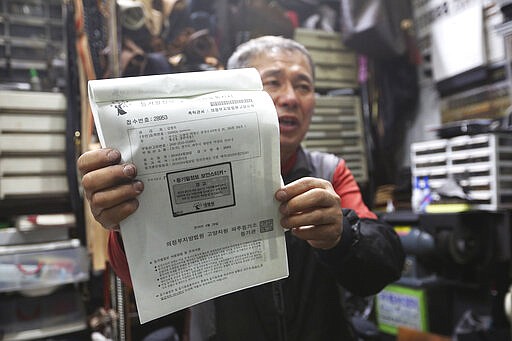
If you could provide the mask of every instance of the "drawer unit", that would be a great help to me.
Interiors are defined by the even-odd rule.
[[[303,142],[304,146],[309,149],[331,153],[343,158],[353,173],[357,182],[362,183],[368,181],[368,174],[365,143],[360,99],[358,96],[319,96],[316,100],[315,114],[312,117],[310,128]]]
[[[65,134],[66,119],[64,115],[56,116],[58,115],[49,115],[13,114],[0,114],[0,132],[17,132],[21,131],[26,132],[42,132],[60,134],[60,135]]]
[[[331,96],[321,95],[317,97],[315,110],[310,127],[302,144],[308,149],[331,153],[343,158],[353,173],[357,182],[363,183],[368,181],[367,157],[364,139],[364,127],[362,119],[361,101],[359,96],[352,95],[340,96]],[[339,32],[328,32],[321,30],[315,30],[303,28],[297,28],[294,35],[294,39],[304,45],[310,53],[315,66],[315,88],[321,93],[328,93],[333,90],[346,89],[352,90],[359,87],[358,80],[358,69],[357,56],[355,52],[343,45],[341,36]]]
[[[38,176],[22,176],[4,177],[0,178],[0,199],[7,198],[14,196],[33,196],[42,195],[49,196],[61,194],[65,195],[68,191],[68,185],[66,175],[40,175]]]
[[[480,134],[454,137],[454,138],[413,143],[411,147],[411,166],[413,184],[415,178],[428,176],[431,189],[435,191],[445,184],[447,180],[453,178],[464,188],[471,199],[469,203],[475,209],[488,210],[493,211],[512,207],[512,134]]]
[[[41,134],[35,133],[0,133],[0,156],[3,154],[23,153],[28,154],[47,153],[65,153],[65,133],[58,134],[52,133]]]
[[[67,105],[65,96],[61,93],[40,92],[28,91],[0,91],[0,112],[19,112],[31,114],[40,113],[58,113],[62,114],[66,111]]]
[[[0,91],[0,199],[21,197],[40,196],[52,197],[56,194],[66,195],[69,191],[66,175],[65,153],[66,149],[66,110],[67,106],[65,96],[61,93],[22,91]]]
[[[350,88],[355,88],[358,86],[357,73],[357,58],[354,52],[343,45],[340,33],[336,32],[328,32],[321,30],[316,30],[301,28],[297,28],[294,35],[294,39],[304,45],[310,53],[315,64],[315,70],[316,76],[315,83],[315,87],[319,89]]]
[[[9,156],[0,158],[0,177],[5,176],[9,176],[32,175],[36,174],[45,175],[64,175],[66,172],[66,164],[63,156],[35,156],[31,157],[21,156]]]

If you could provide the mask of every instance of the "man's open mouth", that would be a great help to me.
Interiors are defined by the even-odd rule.
[[[299,123],[297,119],[288,117],[283,117],[285,118],[279,118],[279,123],[281,126],[285,126],[292,127],[297,126]]]

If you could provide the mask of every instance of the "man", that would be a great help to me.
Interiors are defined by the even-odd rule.
[[[329,154],[308,152],[300,145],[308,129],[315,105],[314,68],[310,55],[304,47],[293,40],[268,36],[251,40],[238,48],[228,62],[228,68],[253,67],[259,71],[265,89],[271,96],[277,109],[280,130],[281,172],[286,185],[276,192],[275,198],[281,202],[282,226],[287,229],[286,236],[290,276],[286,279],[244,290],[214,299],[212,311],[206,314],[208,318],[215,317],[214,327],[208,331],[207,336],[224,341],[237,340],[312,340],[354,340],[341,303],[338,284],[358,295],[375,294],[386,285],[400,277],[404,256],[399,239],[391,227],[377,220],[375,215],[364,205],[358,186],[344,161]],[[94,216],[105,228],[110,229],[109,249],[110,261],[117,274],[128,284],[130,279],[118,224],[138,208],[137,196],[143,189],[143,184],[135,179],[136,170],[133,164],[119,164],[120,154],[116,150],[102,149],[86,153],[79,158],[78,166],[83,175],[82,183]]]

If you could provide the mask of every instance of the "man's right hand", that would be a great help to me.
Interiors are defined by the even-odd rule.
[[[139,203],[137,197],[144,189],[143,183],[139,180],[134,180],[137,173],[136,166],[130,163],[120,164],[121,155],[118,150],[106,148],[90,151],[81,155],[77,161],[77,166],[82,178],[82,184],[86,198],[89,202],[93,216],[105,229],[119,230],[119,223],[135,211],[138,207]]]

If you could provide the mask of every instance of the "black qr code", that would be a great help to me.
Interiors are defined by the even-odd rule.
[[[260,229],[260,233],[269,232],[269,231],[273,231],[274,227],[274,223],[273,219],[266,219],[268,220],[263,220],[259,222]]]

